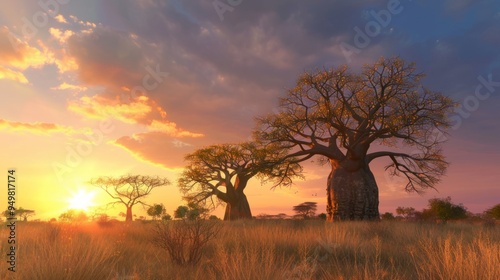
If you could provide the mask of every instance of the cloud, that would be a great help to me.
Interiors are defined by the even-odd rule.
[[[104,86],[117,89],[124,87],[132,88],[137,85],[142,85],[143,77],[148,73],[144,70],[147,65],[152,65],[155,60],[147,54],[154,53],[148,45],[140,40],[134,34],[121,32],[103,27],[98,27],[87,33],[79,33],[68,38],[68,53],[78,66],[77,72],[81,81],[87,85]]]
[[[201,147],[203,144],[203,140],[199,138],[192,138],[185,142],[180,140],[165,133],[159,132],[149,132],[132,135],[131,137],[127,136],[122,137],[113,142],[113,144],[128,151],[140,160],[168,168],[180,168],[185,166],[184,157],[189,153],[193,152],[197,147]]]
[[[164,120],[152,120],[151,124],[147,127],[150,129],[154,131],[161,131],[166,133],[170,135],[174,135],[178,137],[201,137],[204,135],[200,133],[195,133],[179,129],[178,129],[176,124],[175,123]]]
[[[87,90],[87,87],[77,85],[69,84],[65,82],[64,82],[56,87],[52,87],[51,89],[56,90],[69,90],[79,92]]]
[[[187,131],[179,128],[174,122],[168,121],[166,112],[153,100],[146,96],[131,97],[125,100],[125,95],[113,95],[109,93],[107,94],[102,94],[91,97],[86,96],[82,97],[77,101],[73,101],[68,104],[69,110],[85,116],[89,118],[104,119],[112,118],[117,119],[126,123],[135,124],[142,124],[152,131],[162,132],[175,137],[202,137],[204,134]]]
[[[88,133],[88,130],[78,130],[68,126],[64,126],[56,124],[51,123],[37,122],[27,123],[21,122],[17,122],[0,119],[0,130],[5,130],[19,132],[26,132],[38,134],[46,134],[44,135],[55,133],[61,133],[69,135],[73,134]]]
[[[23,74],[22,72],[16,71],[0,66],[0,79],[4,79],[13,80],[23,84],[27,84],[29,83],[27,79]]]
[[[61,43],[61,44],[66,43],[67,39],[75,34],[72,30],[63,30],[55,28],[50,28],[49,31],[50,34]]]
[[[0,79],[7,79],[26,84],[29,82],[22,72],[23,71],[29,68],[39,68],[52,61],[47,56],[38,49],[26,43],[21,41],[12,34],[7,27],[0,27]]]
[[[84,27],[90,27],[95,28],[97,25],[95,23],[81,20],[77,17],[73,15],[70,15],[69,17],[74,23],[78,23],[80,25]]]
[[[58,14],[58,15],[54,17],[55,20],[60,23],[68,23],[66,19],[62,14]]]
[[[4,26],[5,27],[0,27],[0,60],[2,64],[6,64],[11,68],[22,70],[29,68],[39,68],[48,63],[49,62],[46,56],[38,49],[29,45],[28,43],[21,41],[12,34],[10,32],[8,28]]]
[[[112,97],[107,97],[103,95],[96,95],[92,97],[86,96],[80,98],[79,101],[71,101],[68,106],[69,110],[80,114],[90,118],[103,119],[113,118],[128,123],[134,124],[145,118],[147,114],[151,112],[152,108],[148,103],[147,105],[148,98],[144,96],[139,97],[134,100],[128,101],[123,100],[119,95]]]

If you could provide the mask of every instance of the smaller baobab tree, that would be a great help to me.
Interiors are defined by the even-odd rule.
[[[113,206],[122,203],[126,208],[126,221],[131,222],[133,217],[132,213],[132,209],[134,205],[140,204],[144,206],[150,206],[142,201],[150,194],[153,189],[171,184],[169,180],[165,178],[147,176],[137,175],[125,175],[117,178],[107,177],[102,177],[91,180],[89,183],[105,191],[114,201],[107,204]]]
[[[264,148],[253,142],[246,142],[241,144],[232,144],[214,145],[200,149],[186,156],[188,165],[179,180],[179,186],[187,201],[209,207],[213,209],[222,203],[226,204],[224,220],[248,219],[252,218],[250,207],[244,191],[250,179],[257,175],[263,184],[269,181],[274,183],[273,187],[291,185],[293,177],[301,177],[301,166],[293,162],[293,157],[283,161],[286,152],[277,146]]]

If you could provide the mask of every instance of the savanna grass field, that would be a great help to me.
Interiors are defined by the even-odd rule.
[[[8,271],[6,259],[8,231],[4,225],[1,231],[1,250],[3,257],[0,279],[36,280],[117,279],[286,279],[478,279],[500,279],[500,224],[451,223],[441,224],[397,221],[328,223],[318,220],[253,220],[232,222],[210,221],[217,229],[216,233],[201,250],[201,260],[195,265],[179,265],[174,262],[166,250],[153,241],[157,239],[157,224],[162,222],[100,223],[17,222],[17,264],[15,273]],[[166,221],[172,227],[180,226],[181,221]]]

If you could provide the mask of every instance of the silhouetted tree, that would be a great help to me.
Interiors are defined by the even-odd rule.
[[[401,216],[405,219],[410,219],[415,218],[415,214],[416,212],[414,208],[412,207],[397,207],[396,209],[396,213]]]
[[[496,219],[500,219],[500,204],[498,204],[494,206],[485,211],[485,214],[490,217]]]
[[[165,214],[166,214],[166,210],[163,204],[155,204],[151,206],[150,206],[147,211],[147,214],[153,218],[153,220],[155,220]]]
[[[421,80],[424,75],[416,72],[416,65],[405,63],[401,58],[382,59],[372,65],[366,65],[359,74],[351,73],[346,66],[304,74],[299,77],[295,87],[289,90],[285,96],[280,99],[279,111],[258,119],[258,128],[254,135],[263,143],[277,144],[295,151],[288,155],[305,161],[318,154],[324,162],[332,165],[327,185],[327,208],[328,220],[370,220],[379,219],[378,206],[379,202],[378,187],[370,168],[370,163],[376,159],[383,158],[390,159],[390,164],[385,168],[395,176],[402,176],[407,179],[406,190],[419,192],[428,188],[434,188],[445,171],[448,164],[445,160],[440,145],[446,139],[442,136],[451,123],[448,117],[456,103],[442,94],[429,90],[422,86]],[[382,150],[385,145],[388,149]]]
[[[298,205],[294,206],[293,207],[293,212],[294,210],[296,212],[296,216],[300,216],[304,218],[305,219],[311,218],[314,216],[317,209],[317,203],[315,202],[304,202]]]
[[[283,150],[278,149],[277,147],[265,149],[253,143],[248,142],[237,145],[233,144],[215,145],[198,150],[185,157],[189,163],[179,180],[180,189],[185,195],[185,200],[213,208],[222,203],[226,204],[224,220],[248,219],[252,218],[250,207],[244,191],[250,179],[257,175],[263,183],[271,179],[276,185],[290,185],[292,176],[300,176],[301,169],[299,165],[288,161],[283,161],[282,157],[286,155]],[[218,200],[213,200],[214,195]]]
[[[176,218],[192,220],[196,220],[200,218],[205,218],[205,217],[209,211],[209,210],[195,203],[191,202],[186,206],[179,206],[174,212],[174,217]]]
[[[20,207],[14,211],[15,215],[24,221],[28,221],[28,217],[30,217],[36,215],[35,210],[23,209],[25,208]],[[10,211],[7,210],[3,213],[5,217],[10,217]]]
[[[88,220],[88,217],[86,213],[82,210],[78,211],[74,209],[69,209],[69,210],[63,213],[59,216],[59,220],[65,222],[84,222]]]
[[[147,176],[137,175],[125,175],[117,178],[107,177],[101,177],[90,181],[91,184],[105,191],[109,196],[115,200],[107,205],[123,204],[126,208],[126,221],[131,222],[133,217],[132,212],[132,207],[135,205],[140,204],[144,206],[149,206],[142,201],[150,194],[153,189],[170,184],[169,180],[165,178]]]
[[[395,218],[393,214],[394,213],[388,212],[387,212],[381,215],[381,217],[382,220],[395,220]]]
[[[445,198],[434,198],[429,200],[429,208],[423,210],[424,214],[444,221],[459,219],[463,219],[467,217],[467,209],[461,204],[453,204],[451,201],[451,197],[447,197]]]
[[[162,216],[162,220],[165,221],[173,220],[172,219],[172,218],[170,214],[166,214]]]
[[[184,219],[186,217],[189,210],[190,209],[186,206],[179,206],[174,212],[174,216],[175,218]]]

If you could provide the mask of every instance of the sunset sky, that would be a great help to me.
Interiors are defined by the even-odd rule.
[[[404,192],[404,181],[389,178],[383,171],[384,161],[376,162],[372,168],[380,189],[380,212],[393,211],[398,206],[411,206],[420,211],[430,198],[451,196],[453,202],[462,203],[472,212],[480,212],[500,202],[500,3],[496,1],[451,0],[315,1],[259,1],[251,0],[153,1],[42,0],[38,1],[4,1],[0,14],[0,86],[3,99],[0,103],[0,171],[6,173],[9,168],[15,168],[18,182],[17,206],[36,210],[38,220],[57,217],[69,208],[69,201],[75,192],[94,193],[93,202],[99,206],[109,201],[105,193],[85,183],[92,178],[128,174],[159,175],[170,179],[173,185],[153,191],[147,203],[164,203],[169,214],[183,202],[175,182],[184,165],[183,156],[205,145],[248,141],[254,126],[254,117],[273,112],[278,99],[302,72],[346,64],[356,71],[382,57],[401,56],[404,60],[416,62],[418,70],[427,74],[423,82],[429,88],[452,97],[462,105],[453,117],[454,124],[443,150],[451,164],[437,191],[429,190],[423,195]],[[305,201],[318,201],[318,212],[326,212],[326,180],[330,168],[307,162],[305,181],[297,181],[292,187],[272,190],[254,178],[246,191],[253,215],[285,213],[292,214],[291,207]],[[6,188],[0,195],[0,205],[6,206]],[[117,207],[109,213],[114,215],[126,209]],[[135,214],[145,215],[138,206]],[[214,213],[222,217],[222,207]]]

